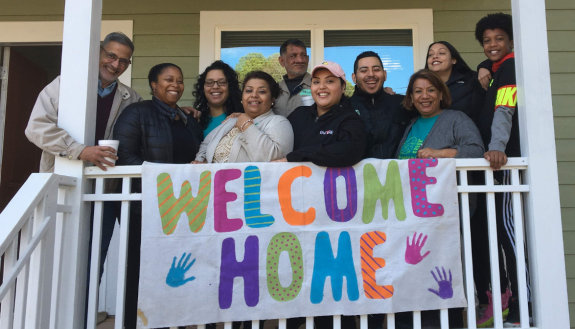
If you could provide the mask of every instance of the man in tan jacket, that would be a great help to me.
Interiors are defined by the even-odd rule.
[[[305,105],[302,97],[308,97],[312,104],[313,102],[310,89],[311,83],[311,76],[307,71],[309,60],[306,47],[302,41],[295,39],[289,39],[284,42],[280,48],[280,57],[278,58],[280,65],[286,69],[286,73],[283,80],[278,83],[281,89],[280,95],[275,101],[273,109],[276,114],[288,117],[297,107]]]
[[[57,78],[44,88],[38,97],[25,131],[26,136],[30,141],[43,150],[40,167],[40,172],[54,172],[55,156],[61,156],[73,161],[79,159],[96,165],[106,171],[104,164],[114,166],[103,157],[118,158],[108,152],[116,153],[113,148],[100,146],[88,146],[74,140],[66,131],[58,126],[58,115],[60,84],[60,77]],[[137,92],[118,81],[118,77],[128,68],[134,48],[132,41],[125,35],[119,32],[114,32],[106,36],[100,48],[99,73],[95,141],[106,139],[112,139],[113,128],[117,119],[126,106],[143,100]],[[119,202],[110,202],[104,202],[101,243],[100,274],[101,278],[108,249],[113,233],[116,219],[120,208]],[[104,321],[107,315],[104,311],[98,314],[98,323]],[[107,190],[114,188],[107,183]]]
[[[38,97],[30,117],[25,133],[30,141],[43,150],[40,168],[40,172],[54,172],[55,156],[65,157],[71,160],[79,159],[96,165],[106,171],[104,164],[113,166],[113,164],[105,160],[105,156],[113,158],[108,152],[116,153],[113,148],[101,146],[87,146],[76,141],[63,129],[57,126],[60,85],[60,77],[57,78],[44,88]],[[112,139],[113,126],[123,109],[130,104],[141,101],[140,95],[117,80],[120,75],[128,68],[134,48],[132,41],[126,36],[120,32],[113,32],[106,36],[100,48],[98,97],[95,141],[106,139]]]

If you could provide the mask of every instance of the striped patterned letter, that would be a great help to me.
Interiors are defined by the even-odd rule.
[[[365,294],[368,299],[387,299],[393,296],[394,289],[392,285],[380,286],[376,284],[376,279],[375,272],[385,266],[385,260],[382,258],[373,257],[373,248],[378,245],[382,244],[386,241],[386,237],[385,233],[378,231],[374,231],[363,234],[360,241],[360,249],[363,284]]]
[[[261,177],[259,168],[255,166],[248,166],[244,172],[244,209],[246,225],[253,228],[262,228],[270,226],[274,223],[274,217],[268,214],[261,214],[260,203],[260,197]]]
[[[190,230],[195,233],[200,232],[205,223],[206,211],[211,191],[211,171],[203,171],[200,176],[199,190],[197,196],[193,198],[191,185],[188,180],[183,182],[181,188],[178,200],[174,196],[172,179],[169,174],[165,173],[160,174],[157,178],[158,205],[161,218],[163,232],[168,236],[173,233],[181,216],[184,211],[188,217]]]

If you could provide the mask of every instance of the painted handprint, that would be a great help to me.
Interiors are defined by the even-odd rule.
[[[406,263],[415,265],[422,261],[422,260],[431,253],[428,251],[423,255],[421,255],[421,250],[425,244],[427,239],[427,235],[421,240],[423,233],[420,234],[416,241],[417,232],[415,231],[412,239],[412,243],[410,244],[408,235],[407,239],[405,257]]]
[[[175,288],[181,286],[190,281],[192,281],[196,278],[192,276],[191,278],[184,279],[186,273],[192,266],[195,263],[196,259],[193,259],[189,265],[187,264],[191,256],[191,253],[186,256],[184,252],[178,263],[176,268],[176,261],[177,257],[174,257],[172,265],[166,278],[166,284],[170,286]]]
[[[430,288],[428,290],[443,299],[448,299],[453,297],[452,279],[452,275],[449,269],[449,280],[447,280],[447,276],[445,271],[442,266],[443,276],[437,266],[435,268],[439,277],[439,281],[432,269],[431,273],[439,286],[439,290],[435,290]]]

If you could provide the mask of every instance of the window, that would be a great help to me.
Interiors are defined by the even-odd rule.
[[[284,68],[280,65],[278,59],[280,46],[288,39],[292,38],[299,39],[307,45],[309,45],[311,41],[310,31],[221,31],[220,59],[228,64],[235,69],[239,76],[241,81],[246,74],[253,70],[262,70],[268,73],[274,77],[276,81],[281,81],[286,73]],[[307,47],[307,52],[309,56],[311,53],[311,48]]]
[[[324,59],[336,62],[341,65],[348,78],[352,83],[351,74],[353,73],[355,59],[357,55],[365,51],[374,51],[381,57],[383,65],[388,74],[388,78],[384,85],[390,87],[397,93],[404,94],[407,88],[407,83],[411,75],[414,71],[413,60],[413,41],[411,29],[402,29],[400,30],[391,29],[387,30],[324,30]]]
[[[324,60],[333,60],[342,66],[348,80],[352,83],[353,63],[358,54],[369,49],[379,54],[389,77],[384,85],[391,87],[398,93],[404,93],[407,86],[409,76],[415,71],[424,67],[427,47],[433,42],[433,17],[431,9],[407,10],[308,11],[214,12],[200,12],[200,72],[214,60],[221,59],[240,71],[252,68],[263,69],[279,80],[286,73],[277,61],[280,45],[289,38],[301,39],[307,46],[310,57],[310,68]]]

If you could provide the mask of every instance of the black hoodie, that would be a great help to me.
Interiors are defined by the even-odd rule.
[[[367,134],[367,144],[364,158],[369,158],[390,159],[394,158],[397,148],[407,126],[413,118],[418,115],[418,111],[409,111],[402,106],[402,102],[405,96],[401,95],[390,95],[381,90],[374,94],[369,94],[362,91],[356,87],[354,94],[350,99],[351,105],[358,110],[361,117],[365,123]]]
[[[288,117],[294,132],[294,151],[288,154],[286,158],[290,162],[302,162],[309,161],[319,166],[334,167],[343,167],[352,166],[362,160],[366,144],[366,132],[364,122],[347,99],[343,99],[341,103],[333,107],[323,115],[318,117],[317,110],[317,105],[299,107],[292,113]]]

